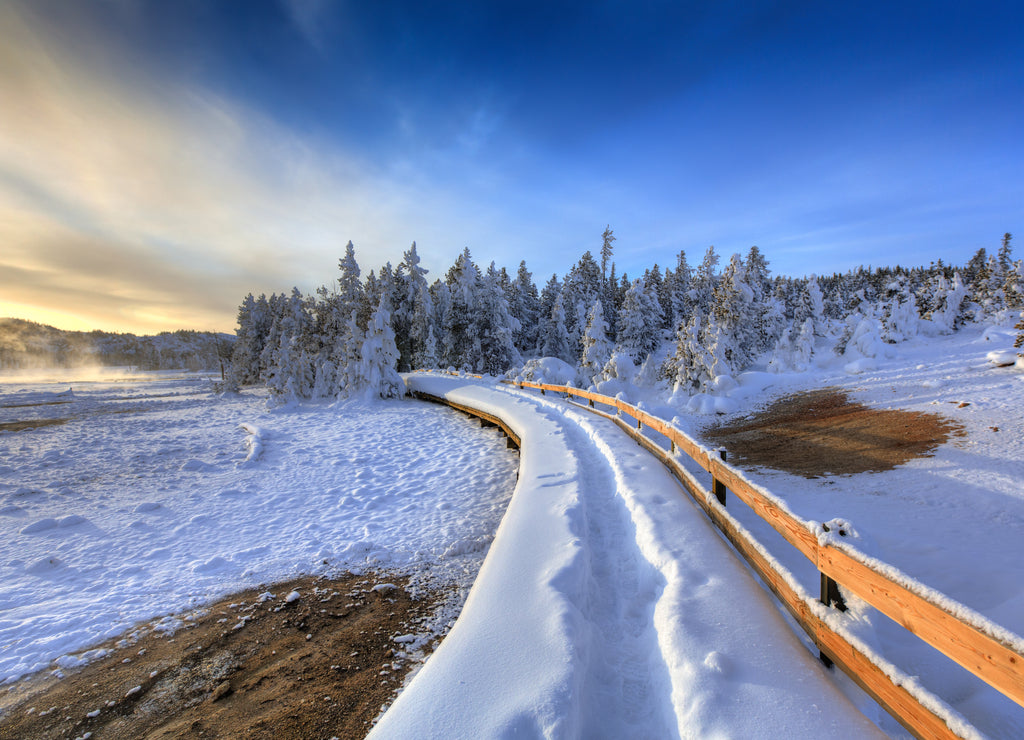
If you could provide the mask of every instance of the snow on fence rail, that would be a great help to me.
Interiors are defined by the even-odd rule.
[[[619,399],[573,387],[521,381],[503,381],[518,388],[563,394],[570,401],[586,399],[588,410],[612,420],[663,463],[774,594],[813,641],[827,665],[835,664],[909,731],[919,738],[957,738],[973,732],[958,715],[935,696],[912,684],[907,675],[878,656],[842,628],[835,610],[846,610],[836,583],[860,598],[1017,703],[1024,707],[1024,640],[963,605],[907,576],[888,564],[871,558],[839,540],[828,526],[802,520],[789,511],[784,502],[747,480],[739,471],[724,462],[724,452],[708,449],[669,423]],[[748,506],[817,567],[821,578],[821,598],[814,599],[725,508],[727,489]],[[675,456],[678,449],[712,475],[711,490],[705,489]],[[513,437],[501,418],[440,398],[429,397],[501,427]],[[668,451],[642,433],[645,426],[669,439]],[[614,415],[596,408],[595,403],[615,409]],[[622,416],[631,417],[635,423],[627,423]]]

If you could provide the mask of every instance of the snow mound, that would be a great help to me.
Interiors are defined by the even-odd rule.
[[[560,385],[575,383],[577,376],[576,368],[564,361],[554,357],[544,357],[528,361],[518,373],[517,378],[524,381]]]
[[[1015,350],[994,350],[986,353],[986,360],[993,365],[997,367],[1006,367],[1014,365],[1019,360]]]

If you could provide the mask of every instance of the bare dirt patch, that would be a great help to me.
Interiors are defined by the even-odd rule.
[[[750,466],[778,469],[809,478],[889,470],[914,458],[928,456],[951,437],[964,435],[961,425],[935,414],[897,410],[873,409],[850,399],[846,392],[832,387],[780,398],[753,416],[705,429],[702,435],[709,443],[725,446],[731,459]]]
[[[437,602],[433,597],[412,598],[405,578],[376,574],[372,576],[347,575],[333,579],[307,577],[234,595],[182,619],[182,626],[171,635],[144,629],[105,644],[109,655],[59,679],[47,675],[14,684],[0,700],[0,738],[80,738],[91,732],[95,738],[270,738],[276,739],[364,738],[383,706],[390,703],[412,665],[394,637],[417,631],[417,622],[427,618]],[[270,590],[273,600],[260,595]],[[292,590],[300,595],[287,601]]]
[[[28,429],[32,429],[65,424],[69,420],[66,418],[60,418],[56,419],[49,419],[29,420],[5,422],[0,422],[0,432],[8,431],[13,432],[23,431]]]

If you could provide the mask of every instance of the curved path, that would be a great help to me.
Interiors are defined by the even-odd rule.
[[[500,416],[521,439],[521,468],[516,490],[462,613],[451,632],[371,733],[371,737],[472,738],[504,737],[611,738],[774,738],[871,737],[880,734],[786,623],[772,601],[658,461],[609,422],[551,397],[533,396],[501,385],[418,373],[406,380],[410,388]]]

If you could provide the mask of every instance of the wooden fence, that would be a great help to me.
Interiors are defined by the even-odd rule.
[[[1017,703],[1024,707],[1024,655],[1014,649],[1011,635],[1006,639],[983,618],[972,619],[970,610],[908,578],[888,575],[893,570],[868,558],[797,516],[747,482],[739,472],[724,462],[724,452],[707,449],[670,424],[624,401],[574,387],[515,381],[516,388],[558,393],[575,403],[585,399],[587,409],[616,423],[639,443],[658,457],[785,607],[818,648],[827,665],[836,665],[914,735],[920,738],[962,738],[938,711],[922,704],[917,697],[901,685],[899,675],[876,662],[825,622],[830,609],[846,610],[836,584],[860,598]],[[726,490],[742,501],[815,565],[820,574],[821,598],[816,600],[787,573],[779,572],[765,548],[726,510]],[[709,491],[679,461],[678,450],[712,475]],[[668,451],[643,434],[644,426],[666,437],[669,443]],[[432,398],[480,417],[482,412],[439,398]],[[490,423],[499,423],[507,433],[511,433],[503,422],[484,413]],[[614,413],[597,408],[596,404],[614,409]]]

